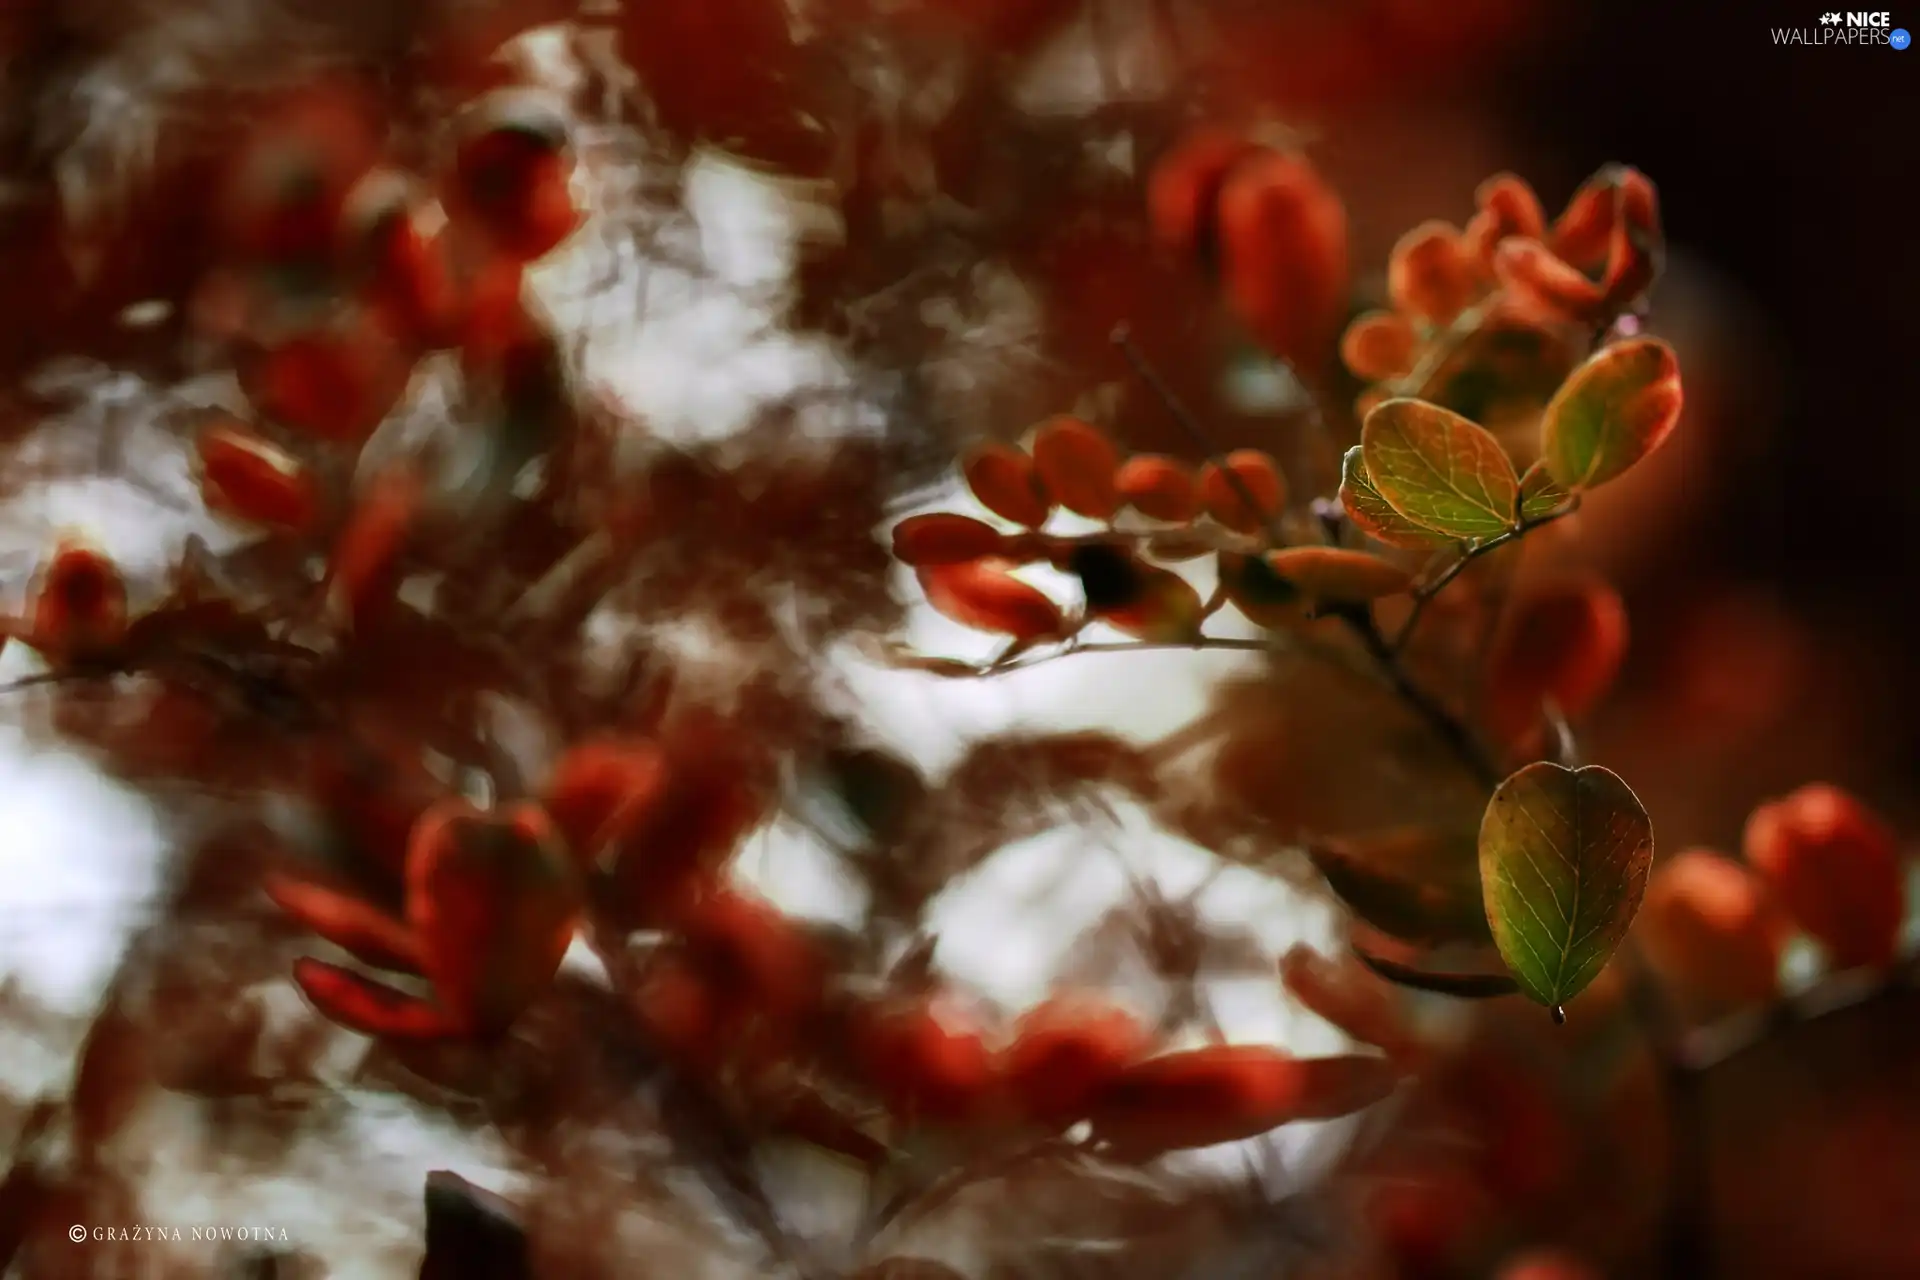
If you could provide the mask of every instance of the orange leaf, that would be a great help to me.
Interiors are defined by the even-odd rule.
[[[422,485],[412,469],[401,466],[378,477],[355,509],[333,550],[328,573],[329,606],[352,628],[360,629],[378,622],[395,603],[403,576],[403,562],[412,530],[422,505]]]
[[[918,577],[932,607],[961,625],[1027,642],[1058,637],[1065,632],[1065,618],[1059,606],[1041,590],[1009,574],[1007,561],[983,560],[962,564],[930,567],[919,570]]]
[[[1209,461],[1200,472],[1200,491],[1208,513],[1223,526],[1243,534],[1258,534],[1286,505],[1287,485],[1278,464],[1271,456],[1259,450],[1243,449],[1231,453],[1224,460],[1226,469]],[[1249,495],[1257,506],[1249,507]]]
[[[447,1040],[460,1036],[461,1028],[450,1016],[426,1001],[365,978],[351,970],[326,962],[304,957],[294,961],[293,980],[321,1014],[338,1024],[367,1035],[417,1041]]]
[[[1032,458],[1025,453],[1006,444],[991,441],[978,444],[962,461],[962,472],[969,489],[984,506],[998,516],[1028,528],[1038,528],[1044,524],[1051,510],[1051,503],[1040,480]]]
[[[460,801],[445,801],[430,810],[416,827],[408,857],[407,902],[409,924],[420,939],[425,970],[447,1012],[469,1034],[483,1037],[502,1032],[549,985],[574,935],[579,910],[578,883],[549,819],[533,804],[522,804],[488,815]]]
[[[1764,879],[1785,911],[1825,948],[1836,969],[1887,968],[1896,960],[1905,912],[1905,887],[1896,838],[1878,817],[1848,793],[1828,784],[1808,784],[1783,799],[1755,808],[1743,833],[1746,859]]]
[[[298,460],[236,422],[211,426],[201,433],[197,442],[203,495],[210,509],[297,535],[311,530],[319,516],[319,496],[313,480]]]
[[[1654,872],[1634,926],[1650,963],[1670,984],[1715,1012],[1771,1002],[1777,994],[1783,930],[1757,877],[1744,865],[1706,849],[1690,849],[1672,856]]]
[[[1606,295],[1593,280],[1557,256],[1538,240],[1515,236],[1502,241],[1495,254],[1495,272],[1502,284],[1518,299],[1548,318],[1586,324],[1598,316]]]
[[[101,552],[75,541],[65,541],[56,547],[30,597],[30,644],[56,666],[75,660],[104,657],[125,639],[129,622],[126,584],[116,565]]]
[[[1009,540],[1001,531],[983,522],[963,515],[948,513],[929,513],[906,518],[894,527],[892,534],[893,555],[905,565],[917,567],[959,564],[1001,554]]]
[[[645,811],[660,803],[669,781],[667,762],[658,747],[646,740],[605,738],[578,743],[561,756],[541,793],[544,808],[567,843],[570,852],[581,866],[593,866],[607,845],[629,833]]]
[[[1034,468],[1044,488],[1065,509],[1094,520],[1109,521],[1118,511],[1120,503],[1114,479],[1120,463],[1117,449],[1103,433],[1087,422],[1068,416],[1058,416],[1041,425],[1031,446]]]
[[[1544,588],[1517,604],[1491,649],[1487,672],[1489,726],[1505,741],[1517,744],[1541,728],[1544,704],[1550,699],[1569,721],[1585,717],[1612,685],[1627,649],[1628,625],[1624,603],[1610,585],[1596,579],[1576,579]]]
[[[423,221],[424,196],[415,177],[401,170],[381,167],[365,175],[349,194],[342,218],[340,253],[344,272],[360,301],[389,323],[397,334],[424,350],[450,346],[456,337],[460,301],[451,254],[452,237],[443,230],[430,231]]]
[[[416,359],[408,344],[398,339],[381,316],[363,310],[345,314],[326,327],[259,345],[246,345],[236,353],[235,370],[243,393],[259,416],[323,440],[359,445],[369,437],[395,407],[411,381]]]
[[[850,1047],[856,1064],[894,1117],[904,1122],[960,1123],[982,1117],[998,1085],[994,1056],[978,1023],[948,1000],[937,996],[906,1007],[868,1007],[855,1017]]]
[[[1122,500],[1142,514],[1152,519],[1176,523],[1185,523],[1195,518],[1201,509],[1197,480],[1191,470],[1178,460],[1161,455],[1142,454],[1128,458],[1116,473],[1115,487]]]
[[[358,899],[289,876],[276,874],[266,877],[263,889],[279,908],[305,928],[338,945],[363,962],[387,970],[418,975],[424,971],[419,942],[403,921]]]
[[[1445,327],[1472,302],[1479,289],[1472,258],[1457,228],[1443,221],[1428,221],[1404,233],[1392,248],[1388,266],[1388,292],[1396,307],[1404,313]]]
[[[1157,242],[1173,252],[1210,264],[1217,256],[1217,215],[1222,188],[1230,172],[1241,161],[1261,149],[1244,135],[1206,128],[1189,135],[1154,165],[1147,190],[1148,218]]]
[[[1011,1045],[1004,1058],[1003,1071],[1008,1095],[1027,1122],[1055,1129],[1067,1128],[1087,1114],[1095,1096],[1122,1071],[1149,1052],[1153,1040],[1147,1028],[1131,1013],[1101,999],[1057,995],[1027,1011],[1013,1026]]]
[[[1501,242],[1510,237],[1543,238],[1546,232],[1544,211],[1536,194],[1526,181],[1511,173],[1499,173],[1483,181],[1474,193],[1478,211],[1467,227],[1465,237],[1467,249],[1482,274],[1491,278],[1495,254]]]
[[[1155,643],[1177,643],[1198,637],[1204,605],[1196,589],[1181,574],[1141,560],[1124,548],[1098,544],[1084,544],[1075,548],[1064,566],[1080,579],[1089,615],[1133,637]]]
[[[1337,327],[1347,285],[1349,252],[1346,213],[1338,197],[1302,155],[1266,152],[1242,160],[1224,181],[1219,201],[1219,229],[1225,289],[1230,304],[1264,346],[1282,359],[1312,365]]]
[[[1264,559],[1268,569],[1307,598],[1328,603],[1365,602],[1408,592],[1414,584],[1410,572],[1369,553],[1329,547],[1296,547],[1266,553]]]
[[[1363,314],[1352,321],[1343,335],[1341,346],[1341,360],[1355,376],[1366,381],[1377,382],[1399,377],[1411,371],[1415,364],[1418,350],[1418,337],[1406,317],[1396,312],[1374,310]]]
[[[1094,1139],[1112,1146],[1123,1158],[1144,1159],[1172,1150],[1206,1147],[1255,1137],[1288,1122],[1344,1116],[1374,1104],[1392,1092],[1401,1073],[1383,1058],[1356,1056],[1298,1059],[1265,1045],[1217,1045],[1163,1055],[1137,1064],[1120,1074],[1097,1098],[1093,1110]]]
[[[1394,1061],[1410,1062],[1417,1057],[1420,1049],[1389,986],[1348,956],[1342,961],[1331,960],[1303,943],[1290,949],[1281,958],[1279,968],[1284,986],[1303,1006],[1358,1041],[1383,1049]]]
[[[723,889],[694,899],[679,915],[678,923],[687,960],[704,976],[729,1019],[738,1024],[758,1024],[762,1051],[783,1049],[803,1021],[814,1014],[825,995],[827,976],[825,960],[804,928],[761,899]],[[740,1026],[728,1038],[739,1043]]]
[[[584,220],[569,191],[573,165],[565,115],[549,96],[527,87],[495,90],[468,109],[457,124],[459,139],[442,190],[451,217],[459,224],[481,230],[494,250],[513,261],[528,263],[546,256],[571,236]]]

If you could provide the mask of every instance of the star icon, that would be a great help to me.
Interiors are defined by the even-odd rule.
[[[1822,25],[1837,25],[1841,20],[1839,12],[1827,12],[1822,15],[1821,19]]]

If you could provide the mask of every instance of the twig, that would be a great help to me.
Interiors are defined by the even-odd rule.
[[[1398,654],[1385,638],[1370,607],[1349,606],[1332,612],[1331,616],[1339,617],[1357,637],[1397,695],[1426,723],[1476,779],[1490,790],[1498,786],[1503,776],[1496,763],[1478,742],[1468,727],[1434,696],[1414,682],[1400,661]]]
[[[1405,650],[1429,603],[1477,559],[1524,536],[1528,532],[1572,515],[1579,509],[1579,503],[1576,497],[1568,505],[1539,518],[1521,521],[1511,528],[1497,535],[1471,543],[1432,580],[1417,587],[1413,594],[1413,608],[1391,643],[1392,652],[1397,655]]]

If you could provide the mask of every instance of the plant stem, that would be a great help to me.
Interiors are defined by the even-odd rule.
[[[1497,764],[1476,740],[1466,724],[1412,679],[1401,662],[1397,650],[1386,640],[1370,607],[1357,606],[1333,612],[1347,625],[1382,672],[1398,697],[1425,722],[1476,779],[1490,790],[1497,788],[1503,776]]]
[[[1580,506],[1577,499],[1565,507],[1533,520],[1523,520],[1500,534],[1471,543],[1437,576],[1414,591],[1414,606],[1391,644],[1392,651],[1397,655],[1406,648],[1430,601],[1455,580],[1466,567],[1481,557],[1524,536],[1528,532],[1574,514]]]

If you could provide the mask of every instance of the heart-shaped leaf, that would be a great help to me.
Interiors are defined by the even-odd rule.
[[[1557,1011],[1600,973],[1626,933],[1641,902],[1648,881],[1653,849],[1651,823],[1644,808],[1622,778],[1598,765],[1574,769],[1540,761],[1513,774],[1496,790],[1483,819],[1478,846],[1486,912],[1500,954],[1528,997]]]
[[[1549,403],[1543,415],[1542,460],[1553,479],[1571,491],[1596,487],[1618,477],[1658,447],[1676,426],[1684,403],[1677,358],[1669,345],[1657,339],[1644,338],[1616,343],[1599,351],[1572,374]]]
[[[1457,413],[1423,400],[1403,397],[1386,400],[1366,414],[1360,446],[1368,475],[1384,501],[1408,520],[1453,538],[1491,537],[1508,531],[1516,520],[1519,484],[1511,461],[1492,434]]]
[[[424,966],[444,1007],[472,1034],[484,1036],[502,1031],[548,986],[573,938],[579,904],[579,887],[562,841],[537,806],[523,805],[488,815],[456,802],[448,802],[425,814],[415,830],[408,865],[408,918],[422,944]]]
[[[1445,544],[1449,538],[1410,519],[1394,508],[1375,486],[1368,472],[1362,447],[1354,446],[1344,454],[1339,496],[1346,513],[1360,529],[1374,539],[1391,546],[1413,549],[1423,549]]]

